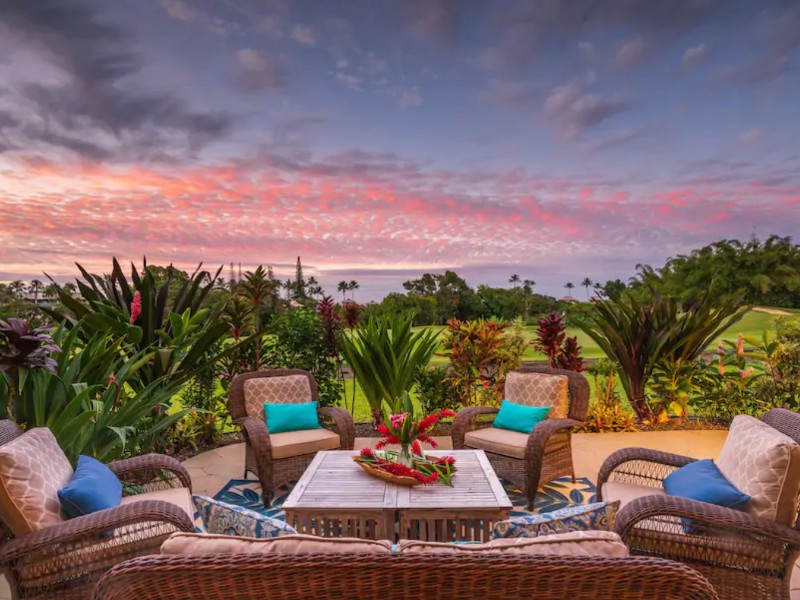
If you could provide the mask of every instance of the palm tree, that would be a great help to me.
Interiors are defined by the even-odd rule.
[[[571,294],[572,289],[574,289],[575,285],[571,282],[567,282],[564,287],[568,290],[568,295]]]
[[[50,300],[58,299],[58,287],[56,283],[51,283],[44,288],[43,293],[43,297]]]
[[[8,286],[10,292],[15,299],[20,299],[24,293],[25,285],[22,281],[18,280],[13,280]]]
[[[351,295],[351,300],[354,300],[354,291],[360,288],[359,282],[352,280],[347,284],[348,289],[352,292]]]
[[[350,289],[349,286],[348,282],[344,281],[340,281],[337,287],[337,291],[338,291],[342,292],[343,296],[343,302],[346,301],[346,292]]]
[[[286,292],[286,301],[291,300],[293,293],[295,289],[295,282],[291,279],[287,279],[282,284]]]
[[[529,293],[532,293],[532,291],[536,283],[534,280],[526,279],[523,282],[523,287],[527,289]]]
[[[323,295],[323,289],[314,276],[310,276],[306,281],[306,286],[308,295],[313,298],[318,295]]]
[[[589,289],[593,284],[592,280],[588,277],[586,277],[582,280],[581,284],[585,289],[586,290],[587,300],[589,297]]]
[[[262,331],[261,310],[265,299],[272,293],[272,283],[268,278],[265,270],[259,265],[255,271],[249,271],[245,274],[245,278],[240,284],[240,295],[248,300],[254,317],[254,327],[256,336],[255,357],[256,364],[255,365],[256,371],[260,366],[261,338]]]
[[[34,303],[38,304],[39,294],[43,291],[44,287],[43,283],[39,280],[35,279],[30,282],[27,288],[28,292],[34,295]]]
[[[511,283],[514,287],[514,288],[518,287],[519,281],[520,283],[520,278],[518,274],[512,274],[510,278],[509,279],[509,283]]]

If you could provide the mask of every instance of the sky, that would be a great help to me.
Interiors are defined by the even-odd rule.
[[[358,300],[378,299],[424,271],[456,270],[473,284],[507,285],[510,274],[537,281],[536,291],[563,296],[565,283],[631,277],[638,262],[659,266],[667,258],[723,238],[797,234],[800,226],[800,1],[796,0],[340,0],[0,0],[0,280],[41,278],[44,271],[61,281],[77,275],[76,261],[94,272],[108,272],[112,258],[181,267],[272,264],[280,277],[292,273],[297,256],[331,293],[340,279],[360,281]]]

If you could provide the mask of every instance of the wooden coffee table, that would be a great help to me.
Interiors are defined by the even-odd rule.
[[[427,452],[432,456],[455,456],[458,471],[453,480],[453,487],[443,485],[407,487],[394,485],[369,475],[352,461],[355,451],[324,451],[317,454],[283,505],[287,522],[300,532],[327,537],[357,537],[367,539],[413,539],[433,541],[488,541],[493,524],[508,517],[512,505],[483,451],[479,450]]]

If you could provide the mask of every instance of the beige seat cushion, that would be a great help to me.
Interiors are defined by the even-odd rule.
[[[352,538],[325,538],[299,534],[259,540],[232,536],[191,533],[174,533],[161,546],[161,554],[183,555],[202,554],[259,554],[298,555],[319,553],[334,554],[356,553],[365,554],[388,554],[392,552],[392,543],[386,539],[377,541]]]
[[[0,515],[17,537],[28,534],[58,523],[64,520],[59,501],[57,491],[69,483],[74,473],[72,466],[48,428],[34,428],[0,447]]]
[[[529,406],[552,406],[547,418],[566,418],[568,414],[568,377],[561,375],[553,375],[538,373],[529,373],[513,371],[507,374],[505,385],[505,399],[512,402]]]
[[[337,433],[324,429],[311,429],[274,434],[270,434],[270,440],[272,447],[272,458],[280,459],[307,454],[312,454],[324,450],[334,450],[340,447],[340,439]]]
[[[752,497],[745,510],[751,514],[788,526],[794,525],[797,514],[797,502],[800,491],[800,446],[790,437],[774,429],[762,421],[746,415],[739,415],[733,419],[728,435],[717,462],[719,469],[737,488]]]
[[[245,380],[243,388],[246,412],[250,416],[264,420],[264,403],[305,403],[313,400],[308,376],[301,374],[274,377],[259,377]]]
[[[529,435],[523,433],[492,427],[468,432],[465,436],[465,444],[470,447],[514,458],[524,459]],[[546,453],[560,449],[566,446],[568,442],[568,433],[557,433],[549,438],[545,448]]]
[[[163,489],[130,496],[124,496],[121,501],[121,505],[129,504],[145,500],[158,500],[172,503],[180,508],[193,520],[194,510],[191,499],[191,494],[188,488],[182,487]]]
[[[624,508],[631,501],[644,496],[653,495],[663,496],[667,494],[662,487],[652,487],[627,483],[615,482],[605,482],[602,487],[602,497],[604,501],[620,501],[620,509]]]
[[[499,552],[505,554],[551,556],[592,556],[625,557],[629,555],[627,548],[616,533],[603,531],[581,531],[545,536],[537,538],[518,538],[498,539],[482,544],[469,544],[465,545],[405,540],[401,540],[398,545],[398,552],[404,554],[460,554],[480,552]]]

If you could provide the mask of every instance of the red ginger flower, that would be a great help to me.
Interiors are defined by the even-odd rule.
[[[455,464],[455,458],[451,456],[446,456],[438,458],[436,462],[441,465],[449,465],[451,466]]]
[[[130,307],[130,323],[133,324],[137,321],[142,311],[142,306],[141,295],[138,289],[134,294]]]
[[[408,413],[400,413],[398,414],[394,414],[390,415],[390,421],[393,428],[397,429],[401,428],[406,418]]]
[[[372,449],[368,448],[363,448],[360,452],[361,456],[367,458],[372,458],[372,459],[376,458]]]
[[[432,448],[436,449],[438,446],[438,444],[433,438],[426,434],[419,434],[417,439],[421,442],[429,444]]]
[[[418,440],[414,440],[411,445],[411,447],[413,454],[420,456],[422,455],[422,451],[421,446]]]

